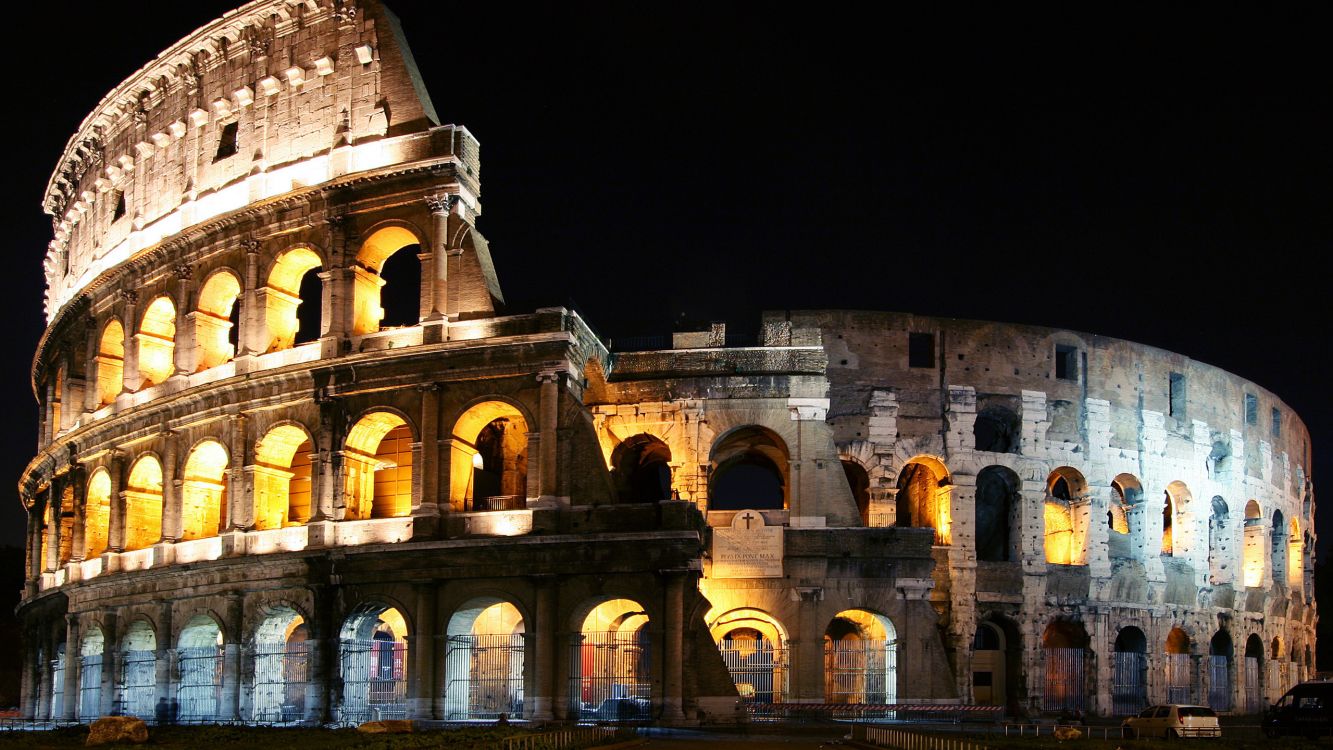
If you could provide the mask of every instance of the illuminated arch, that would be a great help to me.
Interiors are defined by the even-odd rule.
[[[345,723],[360,723],[384,715],[400,714],[406,710],[408,666],[408,624],[400,609],[381,603],[366,603],[355,609],[344,622],[339,635],[340,675],[343,684],[342,701],[338,707],[339,719]]]
[[[643,606],[633,599],[603,599],[595,606],[582,605],[577,612],[587,612],[575,625],[581,638],[580,646],[572,651],[570,670],[576,699],[593,708],[598,720],[641,720],[650,718],[649,706],[652,699],[651,654],[647,632],[649,617]]]
[[[96,359],[96,383],[99,408],[113,403],[117,395],[123,390],[124,368],[124,329],[119,320],[112,319],[105,326],[99,339],[98,353]]]
[[[779,510],[789,507],[789,454],[786,444],[775,431],[756,425],[746,425],[727,432],[714,445],[710,455],[711,473],[709,477],[708,510]]]
[[[357,255],[356,264],[353,269],[353,335],[363,335],[379,331],[386,312],[382,305],[382,289],[386,284],[383,274],[385,263],[396,253],[406,247],[423,244],[421,239],[412,231],[402,226],[390,225],[374,231],[365,238]],[[411,291],[413,299],[419,299],[419,288]],[[408,293],[410,290],[401,290],[394,293]],[[416,262],[415,257],[409,262]]]
[[[125,494],[125,519],[124,550],[142,549],[158,542],[162,536],[163,473],[161,465],[157,458],[150,454],[145,454],[135,461],[129,472]]]
[[[1188,520],[1188,509],[1192,500],[1192,495],[1184,482],[1174,481],[1166,486],[1163,510],[1163,527],[1161,545],[1161,554],[1165,556],[1173,556],[1177,550],[1188,550],[1190,541],[1189,523],[1176,523]]]
[[[489,400],[472,405],[459,416],[452,431],[450,466],[450,503],[455,510],[498,510],[527,507],[528,441],[529,423],[523,412],[514,404],[499,400]]]
[[[88,481],[85,503],[84,558],[89,559],[99,556],[106,551],[109,539],[109,526],[111,499],[111,480],[109,472],[104,468],[98,468],[93,472]]]
[[[1258,587],[1262,585],[1265,571],[1265,539],[1261,506],[1252,498],[1246,503],[1243,536],[1243,582],[1246,587]]]
[[[181,502],[181,523],[182,541],[217,536],[227,524],[227,480],[226,473],[229,462],[228,453],[221,443],[210,439],[199,443],[189,453],[184,467]]]
[[[1043,511],[1044,527],[1044,546],[1046,562],[1054,564],[1079,565],[1086,563],[1086,513],[1088,497],[1087,483],[1082,474],[1075,469],[1066,466],[1057,468],[1048,475]]]
[[[671,495],[671,450],[661,439],[646,433],[641,433],[628,438],[617,445],[611,455],[611,473],[620,502],[652,502],[669,499]]]
[[[198,306],[194,314],[195,332],[195,342],[197,350],[196,371],[206,370],[231,360],[235,354],[235,347],[231,340],[235,334],[233,321],[237,300],[241,292],[241,283],[235,274],[228,269],[222,269],[210,275],[199,292]]]
[[[307,275],[312,271],[316,272],[313,278],[317,286],[322,259],[311,247],[302,245],[290,249],[279,255],[270,272],[267,284],[263,291],[263,312],[269,339],[264,348],[268,352],[289,349],[301,339],[312,340],[320,335],[320,330],[304,332],[300,330],[299,308],[303,303],[322,308],[322,299],[303,300],[302,291],[307,285]]]
[[[445,661],[445,718],[451,720],[497,719],[501,715],[516,716],[523,711],[525,672],[524,645],[525,623],[522,613],[512,602],[494,597],[477,597],[463,604],[449,619],[446,630],[448,645]]]
[[[76,715],[79,721],[92,721],[101,715],[100,703],[102,675],[106,644],[106,636],[102,626],[98,622],[87,623],[80,639],[79,666],[79,701]]]
[[[896,504],[898,526],[930,527],[935,529],[935,540],[937,544],[949,544],[951,540],[951,497],[952,481],[949,471],[943,462],[931,456],[917,456],[907,462],[898,474]]]
[[[263,619],[254,632],[254,669],[252,675],[252,694],[251,719],[258,722],[273,723],[286,723],[306,718],[306,688],[309,675],[310,635],[304,617],[288,604],[281,604],[264,609]]]
[[[223,630],[215,619],[207,614],[198,614],[191,618],[182,629],[177,641],[176,664],[179,676],[177,686],[177,699],[180,720],[188,722],[211,721],[220,718],[220,706],[222,699],[221,667],[224,648]]]
[[[1083,711],[1086,695],[1090,692],[1086,683],[1089,638],[1083,623],[1071,620],[1058,619],[1049,623],[1043,632],[1041,641],[1045,667],[1042,700],[1042,708],[1047,711]]]
[[[836,704],[891,704],[897,701],[897,638],[895,626],[887,616],[864,609],[849,609],[838,613],[830,622],[824,633],[825,702]]]
[[[788,694],[789,666],[786,629],[776,617],[759,609],[741,608],[706,618],[712,635],[726,664],[743,702],[750,704],[782,703]]]
[[[147,719],[154,718],[156,687],[156,663],[157,637],[151,624],[143,619],[135,619],[120,639],[116,680],[116,692],[122,703],[121,707],[125,714]]]
[[[176,323],[176,307],[168,296],[158,296],[146,308],[136,337],[138,346],[138,368],[141,379],[140,388],[146,388],[163,382],[174,373],[174,359]]]
[[[311,492],[313,443],[305,428],[292,423],[283,423],[273,427],[261,437],[255,448],[254,487],[254,528],[258,530],[272,529],[291,524],[302,524],[309,520],[312,514]]]
[[[1304,578],[1304,553],[1302,536],[1298,521],[1293,518],[1289,525],[1289,536],[1286,540],[1285,546],[1287,557],[1287,571],[1288,577],[1286,583],[1293,589],[1302,589]]]
[[[346,520],[362,520],[371,518],[400,517],[410,514],[412,506],[412,435],[406,419],[394,412],[386,411],[372,411],[359,419],[349,432],[345,443],[344,466]]]

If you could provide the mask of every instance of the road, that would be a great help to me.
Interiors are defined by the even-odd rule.
[[[788,734],[763,733],[759,734],[740,734],[697,732],[680,730],[668,731],[654,731],[647,737],[648,742],[641,746],[644,750],[682,750],[704,746],[719,748],[735,747],[744,750],[817,750],[821,748],[832,750],[842,747],[841,740],[847,730],[843,727],[829,727],[820,729],[799,729]]]

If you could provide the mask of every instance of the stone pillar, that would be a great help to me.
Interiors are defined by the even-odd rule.
[[[237,333],[237,357],[260,354],[264,353],[268,347],[267,335],[266,306],[259,301],[259,257],[260,244],[257,240],[249,239],[243,243],[246,249],[246,266],[245,275],[242,281],[244,286],[238,299],[241,309],[238,319],[239,329]]]
[[[131,289],[123,289],[121,295],[124,305],[121,318],[124,331],[123,362],[123,391],[138,391],[141,381],[138,366],[138,340],[136,336],[138,329],[136,312],[138,297],[138,291]]]
[[[334,616],[334,597],[337,593],[328,585],[319,584],[311,586],[313,597],[313,621],[310,628],[309,655],[305,706],[307,723],[318,725],[332,720],[333,681],[338,678],[338,634]]]
[[[102,620],[104,636],[101,682],[98,696],[99,700],[98,714],[102,716],[109,715],[113,712],[115,697],[115,677],[118,671],[119,643],[117,624],[118,615],[116,609],[106,609],[103,614]]]
[[[72,530],[71,551],[70,560],[77,562],[85,559],[86,545],[86,502],[87,476],[81,463],[71,469],[70,476],[73,492],[73,510],[75,517]]]
[[[429,196],[425,198],[432,220],[432,242],[429,251],[433,258],[431,281],[429,320],[447,318],[449,293],[448,284],[449,280],[448,265],[448,216],[458,196],[442,194]]]
[[[421,398],[419,470],[420,480],[418,486],[420,490],[418,505],[413,509],[414,521],[414,537],[428,538],[438,534],[440,510],[439,506],[441,473],[439,469],[440,450],[439,429],[439,384],[432,383],[419,386]]]
[[[247,460],[248,436],[248,417],[239,413],[231,416],[231,427],[229,445],[228,494],[226,526],[228,530],[249,529],[254,525],[253,514],[253,494],[246,485],[246,474],[244,467],[252,461]]]
[[[177,302],[173,357],[176,375],[187,376],[194,372],[198,364],[198,349],[194,319],[191,313],[194,306],[194,267],[190,264],[183,263],[175,266],[174,271],[177,278],[176,293],[175,297]]]
[[[329,358],[339,355],[344,351],[353,329],[354,313],[354,270],[352,265],[354,261],[355,231],[351,222],[341,215],[331,215],[326,220],[328,231],[329,260],[326,275],[322,275],[325,302],[323,319],[326,327],[322,340],[322,357]]]
[[[99,409],[99,376],[97,370],[98,357],[100,342],[98,320],[94,317],[90,316],[85,319],[86,340],[85,345],[86,381],[82,410],[87,415]]]
[[[39,635],[29,628],[25,622],[22,637],[24,643],[21,680],[21,695],[22,717],[26,720],[34,720],[37,716],[37,700],[39,689],[40,640]]]
[[[64,485],[66,480],[65,475],[58,475],[52,477],[48,493],[47,512],[48,522],[46,527],[47,539],[45,550],[44,570],[55,571],[60,567],[59,557],[62,533],[61,515],[63,510],[63,499]]]
[[[118,553],[124,551],[125,539],[125,497],[123,489],[124,485],[125,459],[122,453],[114,452],[111,458],[109,468],[110,484],[110,506],[108,516],[108,550]]]
[[[240,695],[242,679],[240,666],[241,644],[244,639],[243,627],[244,595],[239,591],[231,591],[227,593],[226,628],[230,637],[225,640],[223,658],[222,695],[219,716],[223,721],[239,721]]]
[[[162,601],[159,606],[158,626],[155,658],[156,686],[154,704],[164,697],[169,704],[176,697],[173,682],[175,667],[175,633],[173,625],[171,601]]]
[[[320,417],[319,429],[315,436],[315,448],[319,458],[313,470],[318,476],[317,493],[312,511],[312,521],[336,520],[335,509],[342,504],[341,470],[341,451],[337,450],[341,442],[341,404],[336,398],[322,397],[317,394]]]
[[[543,371],[537,378],[540,384],[540,412],[539,416],[540,432],[540,457],[539,462],[540,482],[539,486],[540,498],[545,501],[554,501],[558,492],[557,444],[556,435],[558,416],[559,388],[561,373],[557,371]]]
[[[39,629],[38,641],[41,645],[36,662],[36,678],[34,682],[37,689],[34,708],[34,717],[40,720],[50,719],[52,685],[51,681],[52,675],[51,663],[54,657],[54,641],[50,625],[43,622]]]
[[[525,710],[532,721],[548,721],[554,719],[553,710],[558,652],[558,629],[556,625],[556,602],[558,579],[549,576],[536,578],[534,584],[536,591],[535,618],[535,629],[536,639],[534,652],[532,696],[525,701]]]
[[[178,450],[176,434],[169,430],[162,432],[163,446],[163,515],[161,527],[161,542],[174,543],[182,537],[182,505],[183,501],[182,482],[177,476]]]
[[[65,614],[66,626],[65,671],[63,689],[62,711],[60,717],[52,717],[65,721],[74,721],[77,717],[77,708],[80,687],[79,682],[81,676],[80,663],[80,632],[77,614]]]
[[[29,539],[28,544],[28,579],[34,582],[39,581],[44,567],[44,551],[45,527],[44,520],[46,503],[44,498],[47,493],[43,493],[35,498],[29,509],[28,520]],[[35,585],[32,589],[33,596],[36,592]]]
[[[665,617],[663,700],[662,721],[669,724],[683,722],[683,678],[684,590],[685,574],[679,571],[671,571],[666,574],[664,611]]]
[[[436,630],[435,619],[437,599],[437,584],[433,581],[415,584],[416,630],[408,636],[408,650],[412,660],[411,667],[408,673],[408,718],[428,720],[434,718],[434,697],[436,693],[434,675],[434,668],[436,661]]]

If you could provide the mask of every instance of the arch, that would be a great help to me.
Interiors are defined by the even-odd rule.
[[[146,388],[163,382],[175,373],[175,360],[176,307],[170,297],[163,295],[152,300],[145,310],[136,336],[138,349],[137,364],[141,381],[140,388]]]
[[[379,410],[367,413],[359,419],[348,433],[345,443],[343,472],[345,483],[344,497],[346,520],[362,520],[372,518],[401,517],[410,514],[412,508],[413,436],[408,422],[395,411]]]
[[[119,320],[111,319],[104,328],[99,338],[98,351],[95,361],[97,396],[98,407],[110,405],[124,388],[124,365],[125,339],[123,326]]]
[[[446,627],[447,643],[445,658],[445,718],[451,720],[497,719],[521,714],[524,706],[525,676],[524,641],[526,626],[522,613],[512,602],[495,597],[477,597],[461,605],[450,618]]]
[[[575,612],[587,612],[577,625],[582,644],[573,652],[570,669],[574,684],[571,697],[571,709],[576,715],[587,709],[596,719],[627,721],[649,719],[651,714],[652,690],[652,656],[647,629],[649,617],[644,607],[635,600],[623,598],[611,599],[601,598],[595,606],[582,605]]]
[[[526,507],[526,499],[532,495],[528,488],[528,435],[531,423],[523,410],[509,401],[494,399],[474,403],[458,417],[453,428],[451,445],[450,500],[455,510],[502,510]]]
[[[1287,563],[1287,528],[1283,512],[1279,509],[1274,511],[1271,517],[1270,532],[1271,536],[1270,553],[1270,567],[1272,574],[1272,581],[1275,585],[1288,586]]]
[[[1088,690],[1085,683],[1088,637],[1082,622],[1058,619],[1048,624],[1042,634],[1042,646],[1045,664],[1042,707],[1047,711],[1082,711]]]
[[[1147,688],[1148,665],[1147,638],[1140,628],[1133,626],[1125,626],[1118,631],[1114,647],[1114,669],[1112,683],[1113,715],[1135,715],[1148,705]]]
[[[128,627],[119,644],[117,685],[116,691],[125,714],[147,719],[154,718],[156,686],[156,661],[157,639],[153,629],[149,622],[143,619],[135,619]]]
[[[229,465],[228,451],[217,440],[207,439],[197,444],[190,452],[185,463],[181,491],[181,539],[188,540],[217,536],[227,525],[227,502],[228,486],[226,473]]]
[[[216,271],[207,278],[198,294],[198,304],[194,314],[196,357],[196,371],[202,371],[230,361],[235,355],[237,301],[242,289],[240,279],[232,270],[224,268]]]
[[[1108,556],[1113,560],[1135,560],[1142,559],[1142,528],[1137,528],[1135,508],[1141,503],[1143,491],[1141,484],[1135,476],[1122,472],[1113,479],[1111,485],[1112,493],[1108,507],[1107,519],[1108,523]]]
[[[1000,624],[983,619],[977,625],[973,638],[971,676],[973,700],[978,705],[1006,706],[1009,698],[1008,659],[1006,653],[1010,647],[1007,636]]]
[[[1261,506],[1252,498],[1246,503],[1243,536],[1243,584],[1247,587],[1258,587],[1262,585],[1265,571],[1265,539]]]
[[[1018,453],[1021,442],[1021,420],[1014,411],[1006,407],[997,405],[988,407],[977,413],[973,429],[974,443],[975,450],[999,453]]]
[[[731,610],[708,620],[710,630],[743,703],[763,705],[783,702],[788,693],[789,665],[786,629],[774,616],[761,610],[749,608]]]
[[[1191,655],[1191,639],[1185,631],[1178,627],[1173,627],[1168,633],[1164,648],[1168,702],[1190,704],[1194,702],[1193,695],[1194,673]]]
[[[179,677],[177,692],[180,720],[188,722],[211,721],[220,718],[224,640],[222,629],[210,614],[197,614],[192,617],[181,630],[177,640],[176,658]]]
[[[1232,682],[1233,645],[1229,633],[1220,628],[1211,639],[1209,661],[1209,706],[1216,711],[1230,711],[1232,707]]]
[[[100,467],[93,472],[88,481],[85,500],[84,521],[84,536],[85,548],[83,552],[84,560],[102,555],[107,549],[109,540],[109,528],[111,497],[111,480],[109,472],[104,468]]]
[[[1280,636],[1274,636],[1271,640],[1270,647],[1269,658],[1274,661],[1280,660],[1284,657],[1283,644],[1282,640]]]
[[[1187,486],[1179,480],[1169,483],[1164,494],[1163,519],[1161,547],[1161,556],[1172,556],[1178,551],[1189,551],[1189,524],[1176,522],[1186,520],[1189,506],[1192,496]]]
[[[731,430],[719,438],[714,444],[710,453],[711,473],[709,477],[708,510],[780,510],[788,507],[789,454],[785,441],[774,431],[758,425],[746,425]]]
[[[1087,484],[1082,474],[1075,469],[1066,466],[1057,468],[1048,475],[1046,495],[1043,512],[1045,558],[1047,563],[1069,565],[1085,564],[1086,558],[1084,544],[1086,528]]]
[[[887,616],[865,609],[850,609],[837,613],[824,632],[825,660],[825,702],[835,704],[868,704],[885,705],[895,703],[897,694],[897,637],[895,625]]]
[[[898,473],[896,503],[896,525],[935,528],[935,543],[948,545],[951,541],[951,497],[952,479],[945,464],[935,457],[920,455],[909,460]]]
[[[407,655],[408,625],[401,611],[385,604],[371,602],[357,607],[345,620],[341,629],[339,643],[341,676],[343,683],[342,701],[338,708],[339,720],[345,723],[360,723],[373,720],[406,718]]]
[[[266,352],[288,349],[299,343],[316,340],[322,332],[322,325],[306,325],[305,318],[311,318],[316,324],[322,320],[322,283],[319,272],[324,262],[312,247],[299,245],[285,251],[278,256],[270,272],[266,286],[261,292],[263,310],[269,339],[264,348]],[[312,310],[316,315],[305,315],[302,310]]]
[[[312,516],[312,456],[314,452],[313,441],[304,426],[289,421],[272,426],[260,439],[255,446],[254,487],[254,528],[259,531],[306,523]]]
[[[1302,534],[1297,519],[1293,518],[1289,524],[1289,536],[1284,541],[1284,548],[1286,552],[1287,585],[1295,590],[1303,589],[1304,571],[1304,554]]]
[[[268,608],[254,634],[254,670],[252,674],[251,717],[253,721],[267,723],[290,723],[306,718],[306,693],[309,674],[310,634],[304,617],[288,604],[282,603]]]
[[[79,721],[90,721],[101,716],[101,687],[106,637],[100,624],[94,622],[85,624],[80,642],[79,665],[79,695],[76,716]]]
[[[129,472],[125,493],[124,525],[124,550],[142,549],[158,542],[162,536],[163,475],[161,464],[153,454],[144,454],[135,461]]]
[[[863,525],[870,526],[870,482],[869,475],[865,467],[859,461],[843,458],[841,462],[845,477],[847,481],[860,518]]]
[[[353,336],[359,336],[379,331],[386,312],[382,304],[382,292],[387,283],[385,275],[386,263],[399,251],[412,246],[420,246],[424,243],[415,232],[401,225],[391,224],[372,231],[364,240],[358,252],[353,272]],[[415,325],[419,318],[420,264],[416,261],[416,286],[412,288],[409,279],[403,279],[403,288],[394,292],[418,302],[418,317],[405,323]],[[408,265],[417,260],[410,257]],[[392,321],[396,324],[404,324],[399,321]]]
[[[1246,640],[1244,655],[1245,702],[1244,709],[1247,714],[1259,714],[1265,706],[1264,695],[1264,683],[1266,676],[1264,667],[1265,651],[1262,640],[1258,634],[1252,633]]]
[[[974,509],[975,514],[976,554],[978,560],[994,562],[1015,561],[1019,559],[1018,541],[1021,537],[1019,525],[1022,505],[1021,480],[1013,470],[1000,466],[988,466],[977,474]]]
[[[671,450],[660,438],[647,433],[640,433],[624,440],[616,446],[611,455],[611,471],[618,498],[622,502],[654,502],[669,499],[671,495]]]

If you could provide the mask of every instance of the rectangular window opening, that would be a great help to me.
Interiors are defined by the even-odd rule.
[[[224,125],[220,135],[217,151],[213,162],[220,161],[237,153],[238,143],[238,122],[233,121]]]
[[[1247,425],[1257,425],[1258,403],[1257,395],[1245,393],[1245,421]]]
[[[910,332],[909,337],[909,367],[916,368],[935,368],[935,337],[933,333],[922,333]]]
[[[1056,345],[1055,354],[1055,373],[1056,379],[1078,381],[1078,349],[1072,346],[1062,345]]]
[[[1272,437],[1277,438],[1281,437],[1282,427],[1282,414],[1278,408],[1273,408],[1271,412],[1271,418],[1272,422],[1271,431]]]
[[[1169,376],[1169,415],[1178,418],[1184,418],[1186,403],[1186,383],[1184,374],[1172,372]]]
[[[124,216],[126,212],[126,202],[124,192],[117,190],[114,196],[115,200],[113,212],[112,221],[116,221]]]

